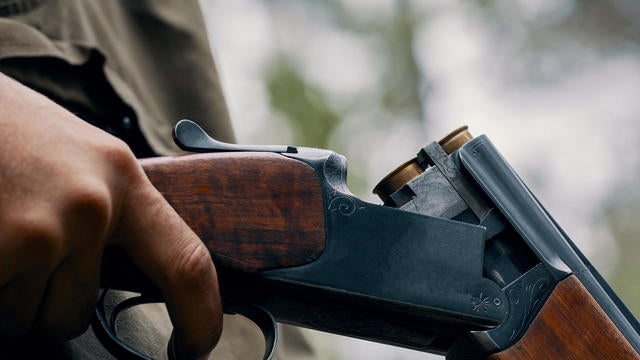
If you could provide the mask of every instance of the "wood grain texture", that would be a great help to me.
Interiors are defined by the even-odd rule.
[[[245,271],[255,271],[306,264],[316,259],[323,252],[325,241],[324,210],[320,182],[314,170],[305,163],[272,153],[223,153],[219,154],[202,154],[146,159],[140,162],[154,185],[206,244],[217,264]]]
[[[601,308],[575,276],[570,276],[558,284],[523,338],[509,349],[489,356],[488,360],[525,359],[592,359],[596,360],[611,359],[621,360],[628,359],[640,359],[640,357],[607,316]]]

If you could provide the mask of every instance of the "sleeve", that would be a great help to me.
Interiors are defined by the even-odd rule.
[[[25,13],[37,7],[47,0],[0,0],[0,16],[11,16],[20,14]]]

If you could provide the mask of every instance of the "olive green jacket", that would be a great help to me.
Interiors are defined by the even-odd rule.
[[[109,0],[92,1],[84,0],[0,0],[0,58],[4,63],[0,70],[43,92],[55,100],[82,109],[91,109],[101,117],[107,117],[117,127],[119,121],[135,116],[142,132],[153,149],[159,154],[169,154],[178,151],[171,139],[172,124],[183,118],[189,118],[198,122],[219,139],[232,142],[233,135],[226,107],[210,50],[203,18],[197,0],[139,0],[131,1]],[[33,66],[23,67],[24,61],[31,61]]]

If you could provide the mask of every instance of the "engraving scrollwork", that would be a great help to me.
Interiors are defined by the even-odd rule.
[[[341,194],[336,196],[334,191],[334,196],[329,203],[328,207],[329,211],[338,211],[342,215],[346,216],[350,216],[354,214],[358,211],[365,208],[357,202],[357,200],[350,196]]]
[[[512,303],[520,308],[522,312],[521,319],[519,326],[513,328],[510,338],[511,342],[516,339],[526,327],[542,305],[545,299],[551,283],[550,278],[544,277],[528,283],[524,282],[518,287],[510,289],[507,294]]]

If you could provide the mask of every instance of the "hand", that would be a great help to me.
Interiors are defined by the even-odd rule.
[[[206,247],[149,182],[134,156],[123,142],[81,120],[43,96],[0,74],[0,187],[0,333],[4,337],[23,337],[34,333],[66,339],[79,335],[87,328],[97,296],[102,252],[106,244],[115,243],[122,246],[131,258],[163,292],[175,330],[178,345],[190,358],[206,355],[215,346],[221,333],[222,315],[215,268]]]

